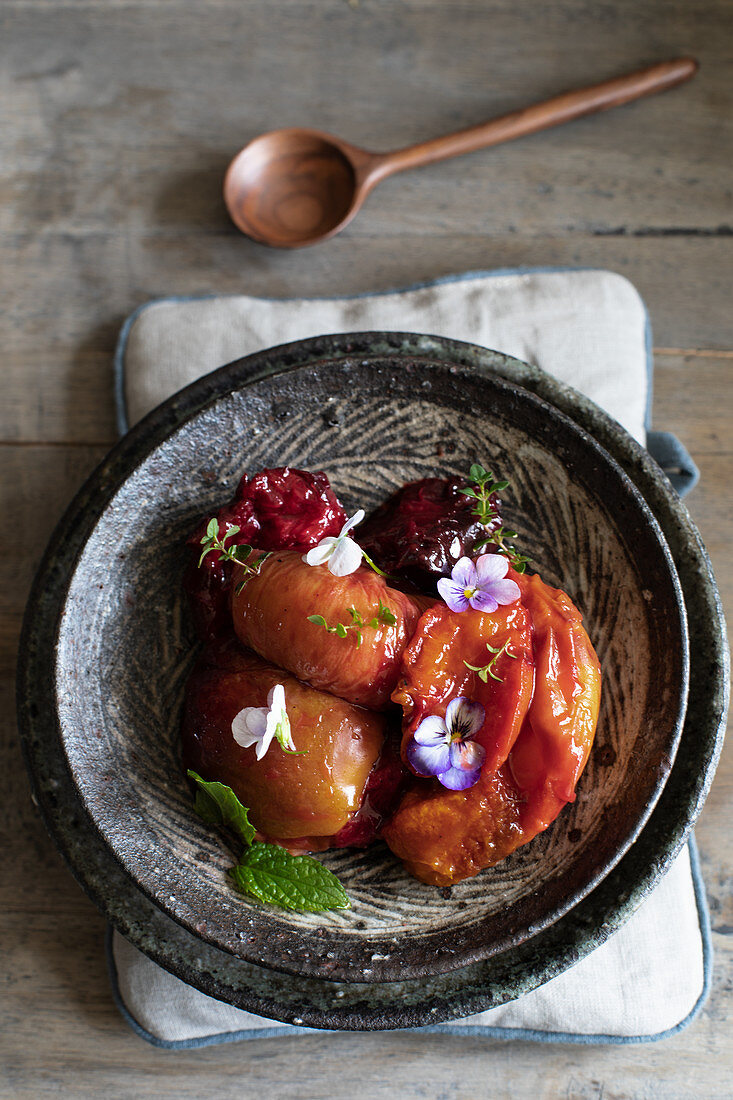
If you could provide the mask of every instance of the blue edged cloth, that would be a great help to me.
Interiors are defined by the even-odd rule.
[[[315,335],[373,330],[430,333],[491,347],[537,365],[592,398],[648,448],[680,494],[695,486],[699,473],[682,445],[672,434],[649,429],[653,367],[649,318],[639,294],[625,278],[605,270],[537,270],[473,273],[401,291],[345,298],[273,300],[240,295],[161,299],[139,308],[123,326],[115,358],[118,419],[121,433],[168,396],[219,365],[264,348]],[[709,989],[712,965],[709,919],[694,841],[689,842],[658,886],[621,930],[572,968],[517,1000],[465,1019],[419,1029],[424,1031],[543,1041],[625,1043],[665,1038],[686,1026],[701,1009]],[[114,994],[119,1008],[135,1031],[156,1046],[184,1048],[243,1039],[308,1034],[309,1029],[267,1020],[209,997],[164,971],[116,932],[109,932],[108,956]]]

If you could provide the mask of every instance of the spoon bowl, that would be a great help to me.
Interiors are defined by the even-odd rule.
[[[255,240],[275,247],[292,248],[315,244],[334,235],[350,222],[375,184],[391,174],[483,149],[663,90],[690,79],[699,67],[693,58],[676,58],[630,74],[567,93],[464,130],[392,152],[374,154],[316,130],[293,128],[276,130],[261,135],[244,147],[229,165],[224,182],[224,200],[235,226]]]
[[[355,215],[362,200],[358,200],[357,169],[344,145],[328,135],[313,130],[291,128],[272,131],[261,135],[245,146],[229,165],[224,184],[224,199],[233,221],[242,232],[258,241],[280,247],[299,247],[325,239],[338,231]]]

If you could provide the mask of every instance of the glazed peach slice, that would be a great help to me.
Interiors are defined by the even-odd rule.
[[[408,871],[422,881],[441,886],[453,885],[497,863],[546,828],[574,795],[575,785],[588,757],[596,726],[600,699],[600,668],[578,612],[567,595],[544,584],[539,577],[523,577],[511,571],[509,576],[521,586],[521,605],[531,619],[533,639],[534,690],[530,701],[518,683],[506,679],[493,687],[498,710],[518,733],[509,755],[497,770],[490,771],[488,755],[477,784],[464,791],[442,790],[436,781],[418,781],[406,795],[382,834],[392,850],[403,860]],[[505,655],[497,671],[500,676],[512,662]],[[458,632],[453,641],[458,652],[463,643]],[[513,734],[505,732],[498,739],[505,745]],[[491,703],[483,703],[489,715]]]
[[[430,714],[444,716],[450,700],[462,696],[483,704],[485,719],[474,738],[487,753],[476,785],[461,791],[446,790],[437,780],[417,779],[383,830],[383,838],[414,876],[426,882],[446,886],[477,873],[493,859],[492,837],[500,822],[496,814],[505,810],[500,800],[494,812],[496,769],[503,763],[518,736],[531,702],[534,674],[531,625],[527,610],[518,602],[491,613],[470,610],[457,614],[441,603],[424,613],[403,661],[403,679],[392,697],[405,708],[403,753],[420,722]],[[484,668],[495,658],[485,682],[469,665]]]
[[[510,758],[511,775],[522,800],[519,817],[526,842],[552,822],[566,803],[574,801],[576,784],[587,762],[595,734],[601,700],[601,673],[599,661],[582,623],[580,612],[565,593],[546,584],[537,576],[514,576],[522,592],[522,601],[530,612],[533,624],[536,671],[535,692],[527,719]]]
[[[423,614],[410,644],[404,652],[402,677],[392,697],[404,710],[402,749],[404,760],[406,747],[420,723],[429,715],[444,716],[450,700],[463,696],[483,705],[486,719],[474,739],[483,746],[486,754],[482,770],[486,774],[494,772],[506,758],[518,734],[532,694],[533,670],[531,627],[528,613],[520,603],[499,607],[493,614],[471,609],[457,615],[440,601]],[[484,679],[475,669],[484,669],[491,663]]]
[[[386,708],[399,675],[402,655],[418,621],[420,609],[416,600],[388,586],[383,578],[363,566],[345,577],[334,576],[325,565],[306,565],[299,553],[291,551],[274,552],[237,592],[243,575],[235,575],[231,607],[234,629],[241,642],[272,663],[286,669],[315,688],[332,693],[349,702],[376,709]],[[351,626],[353,609],[367,623],[379,614],[380,605],[387,608],[396,621],[360,627],[361,644],[356,630],[348,630],[344,638],[309,620],[313,614],[322,616],[328,626]]]
[[[284,842],[297,839],[299,848],[329,847],[330,839],[347,825],[360,806],[367,781],[384,745],[386,718],[305,685],[250,653],[230,651],[225,659],[217,658],[218,667],[202,660],[192,673],[187,686],[182,736],[184,764],[205,778],[229,785],[242,803],[250,809],[250,820],[263,835]],[[234,739],[231,722],[246,707],[267,707],[270,690],[277,684],[282,684],[294,747],[300,755],[284,751],[275,740],[258,761],[255,746],[243,748]]]

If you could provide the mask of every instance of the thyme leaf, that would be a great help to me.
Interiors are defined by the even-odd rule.
[[[217,561],[230,561],[240,566],[245,571],[241,583],[237,586],[236,593],[240,593],[250,576],[257,574],[265,560],[270,556],[271,551],[256,551],[259,556],[255,561],[250,561],[252,554],[256,552],[250,544],[225,544],[239,532],[241,528],[237,525],[233,525],[227,528],[223,538],[219,538],[219,521],[214,517],[207,523],[206,534],[201,538],[200,543],[203,548],[198,563],[199,569],[208,555],[213,552],[219,553]]]
[[[366,621],[360,611],[353,607],[349,607],[348,611],[352,621],[347,624],[339,622],[330,626],[324,616],[320,614],[316,614],[307,616],[308,621],[320,626],[339,637],[344,638],[348,637],[349,632],[353,632],[356,639],[357,649],[363,644],[363,627],[377,628],[381,625],[394,626],[397,620],[393,612],[379,599],[379,607],[376,615]]]
[[[511,482],[507,480],[497,480],[490,471],[486,471],[479,463],[473,463],[468,474],[474,485],[463,489],[459,492],[477,501],[471,512],[487,530],[487,535],[476,543],[475,549],[480,550],[491,544],[495,546],[500,554],[508,558],[516,572],[524,573],[531,558],[519,553],[509,540],[516,538],[518,533],[502,526],[491,528],[499,519],[499,513],[492,501],[492,495],[506,490]]]
[[[503,678],[496,674],[494,667],[499,657],[504,653],[512,659],[516,659],[517,654],[510,651],[508,647],[509,641],[508,639],[503,646],[496,648],[492,647],[489,643],[486,643],[486,647],[493,655],[489,661],[485,666],[473,666],[464,660],[464,665],[469,669],[477,673],[482,682],[487,683],[489,677],[499,682],[503,682]]]

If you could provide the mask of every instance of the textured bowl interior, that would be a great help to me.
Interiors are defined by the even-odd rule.
[[[424,358],[324,361],[253,382],[245,361],[219,371],[218,394],[151,450],[143,448],[117,485],[102,480],[85,513],[90,530],[71,575],[58,634],[56,668],[57,709],[64,749],[83,803],[112,852],[139,887],[176,921],[217,947],[265,967],[322,978],[377,982],[447,971],[504,950],[552,923],[593,888],[626,851],[650,813],[671,766],[684,714],[687,668],[684,608],[673,564],[656,523],[632,484],[603,450],[566,417],[516,385]],[[575,800],[547,832],[498,866],[444,894],[409,878],[385,848],[327,854],[323,858],[345,883],[353,907],[340,914],[289,914],[251,904],[231,890],[225,872],[232,859],[220,836],[196,819],[177,755],[181,694],[195,647],[180,594],[184,536],[198,519],[229,497],[241,473],[284,462],[326,471],[347,507],[372,507],[407,479],[464,472],[476,458],[513,480],[505,515],[545,579],[566,589],[581,607],[604,669],[604,696],[597,740]]]

